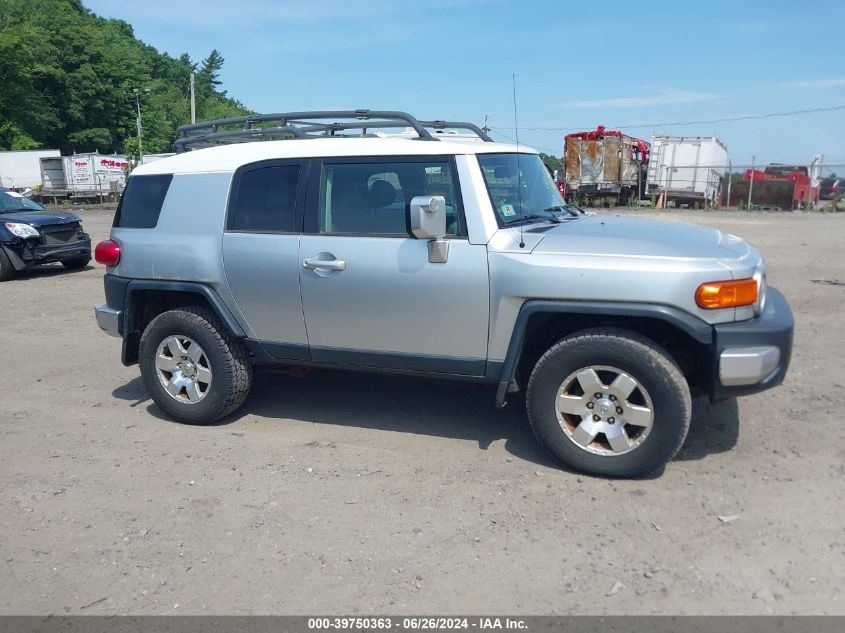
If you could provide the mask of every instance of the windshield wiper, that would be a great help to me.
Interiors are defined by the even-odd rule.
[[[552,215],[531,214],[517,217],[504,222],[507,227],[524,221],[545,220],[560,224],[563,221],[559,217]]]
[[[566,212],[576,217],[579,215],[579,212],[574,210],[568,205],[557,205],[545,208],[544,211],[549,212]]]

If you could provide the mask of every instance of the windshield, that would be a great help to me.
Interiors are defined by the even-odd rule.
[[[43,206],[25,197],[18,193],[10,191],[0,191],[0,213],[10,213],[22,211],[38,211],[45,210]]]
[[[577,215],[577,211],[566,204],[540,157],[532,154],[478,154],[477,156],[493,206],[499,218],[501,224],[507,225],[532,219],[547,219],[557,221],[565,217]]]

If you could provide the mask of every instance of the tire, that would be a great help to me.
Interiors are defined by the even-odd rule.
[[[210,310],[202,307],[186,307],[161,313],[151,321],[142,335],[139,350],[139,362],[143,381],[154,402],[170,417],[182,423],[201,425],[211,424],[232,413],[242,405],[249,393],[252,377],[252,370],[245,347],[226,333]],[[168,372],[160,368],[165,366],[174,371]]]
[[[90,254],[83,256],[61,260],[62,265],[69,270],[78,270],[86,267],[90,263],[91,259]]]
[[[633,332],[614,327],[579,332],[563,339],[547,351],[535,365],[527,387],[527,406],[530,425],[536,437],[567,467],[590,474],[608,477],[635,477],[650,473],[664,466],[678,452],[686,437],[691,419],[691,399],[689,387],[681,371],[665,350],[653,342]]]
[[[3,249],[0,247],[0,282],[8,281],[15,277],[15,271],[14,267]]]

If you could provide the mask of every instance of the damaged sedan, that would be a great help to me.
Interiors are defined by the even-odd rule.
[[[0,189],[0,282],[12,279],[18,271],[38,265],[59,262],[66,268],[72,270],[84,268],[91,261],[91,244],[89,236],[84,231],[79,217],[71,213],[49,211],[40,204],[13,191]]]

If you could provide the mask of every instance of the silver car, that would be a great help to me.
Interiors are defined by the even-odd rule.
[[[417,120],[407,113],[360,111],[275,114],[201,123],[181,128],[177,155],[135,169],[116,213],[111,239],[96,246],[96,259],[109,267],[105,276],[106,303],[95,310],[100,328],[123,339],[123,364],[139,363],[144,382],[157,405],[175,420],[195,424],[212,423],[240,408],[249,392],[253,366],[317,366],[418,374],[495,384],[495,405],[502,407],[515,392],[524,391],[529,422],[537,438],[567,467],[601,476],[634,476],[660,469],[682,446],[690,424],[692,392],[723,400],[780,385],[789,364],[794,319],[782,294],[766,284],[765,263],[758,250],[738,237],[698,226],[623,217],[592,216],[566,205],[535,150],[496,143],[471,123]]]

